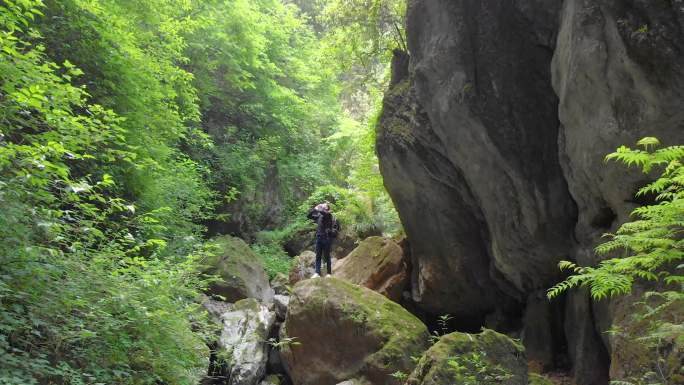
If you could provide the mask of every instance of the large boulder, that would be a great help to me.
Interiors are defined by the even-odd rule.
[[[370,237],[365,240],[345,258],[337,261],[333,268],[334,276],[371,289],[397,302],[401,300],[402,294],[408,283],[408,269],[402,248],[393,240],[381,237]]]
[[[217,347],[217,357],[224,360],[226,385],[257,385],[264,376],[268,359],[268,347],[266,342],[275,321],[275,314],[255,299],[251,298],[238,301],[226,312],[221,315],[222,328]]]
[[[390,375],[397,371],[410,372],[414,365],[410,357],[419,355],[427,348],[428,334],[426,326],[400,306],[381,295],[362,287],[332,277],[306,280],[297,284],[291,297],[287,317],[281,332],[281,341],[288,337],[298,343],[284,347],[280,352],[293,383],[300,385],[334,385],[350,379],[363,383],[384,384],[391,382]]]
[[[234,302],[247,298],[255,298],[264,302],[272,301],[273,291],[270,286],[267,274],[264,268],[262,258],[253,252],[249,246],[241,239],[229,236],[223,236],[211,240],[216,246],[215,253],[205,263],[205,274],[218,276],[219,280],[211,283],[208,289],[209,294],[221,296],[225,302]]]
[[[425,385],[462,384],[466,383],[477,384],[528,385],[527,365],[523,346],[506,336],[487,329],[480,334],[453,333],[445,335],[422,356],[417,366],[406,382],[410,385]]]

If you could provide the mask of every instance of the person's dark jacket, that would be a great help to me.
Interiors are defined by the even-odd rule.
[[[313,220],[317,225],[316,236],[320,238],[329,238],[329,232],[332,228],[332,215],[328,212],[321,211],[313,209],[308,213],[307,218]]]

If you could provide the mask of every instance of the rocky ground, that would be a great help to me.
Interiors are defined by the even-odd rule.
[[[259,261],[241,239],[223,236],[217,240],[222,249],[207,271],[219,276],[221,281],[210,287],[202,302],[219,327],[216,339],[210,343],[213,353],[204,384],[257,385],[339,385],[422,384],[429,385],[459,383],[480,384],[566,384],[561,376],[550,372],[547,377],[527,373],[530,364],[521,341],[486,328],[478,334],[451,332],[445,323],[440,330],[429,330],[421,318],[407,310],[406,298],[410,297],[408,282],[410,267],[404,243],[381,237],[372,237],[362,241],[349,255],[335,262],[333,277],[312,278],[314,257],[310,251],[304,251],[296,258],[289,276],[277,276],[269,283]]]

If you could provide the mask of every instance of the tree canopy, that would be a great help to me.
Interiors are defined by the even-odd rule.
[[[300,219],[305,206],[317,200],[335,198],[341,215],[356,223],[346,231],[360,231],[384,222],[379,231],[398,231],[398,221],[381,183],[374,152],[370,113],[377,105],[379,85],[385,78],[389,48],[401,43],[400,2],[361,4],[372,13],[350,12],[343,2],[298,4],[279,0],[8,0],[0,4],[0,343],[0,384],[84,383],[133,384],[196,384],[207,364],[206,338],[212,331],[196,299],[207,283],[201,272],[204,258],[212,252],[210,236],[226,233],[267,240],[254,248],[276,269],[287,269],[282,243],[303,225]],[[351,109],[348,96],[356,86],[366,98],[358,113]],[[364,79],[365,69],[370,64],[374,73]],[[270,230],[270,236],[257,237],[262,230]]]

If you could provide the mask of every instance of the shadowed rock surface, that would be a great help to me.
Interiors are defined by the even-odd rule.
[[[368,289],[332,277],[305,280],[297,284],[291,297],[287,316],[281,332],[281,342],[287,337],[295,338],[299,345],[291,345],[283,348],[281,354],[287,370],[294,384],[303,385],[334,385],[347,380],[354,379],[363,383],[384,384],[391,380],[390,374],[397,371],[410,372],[414,366],[410,356],[421,354],[427,347],[428,333],[422,322],[398,305],[383,296]]]

